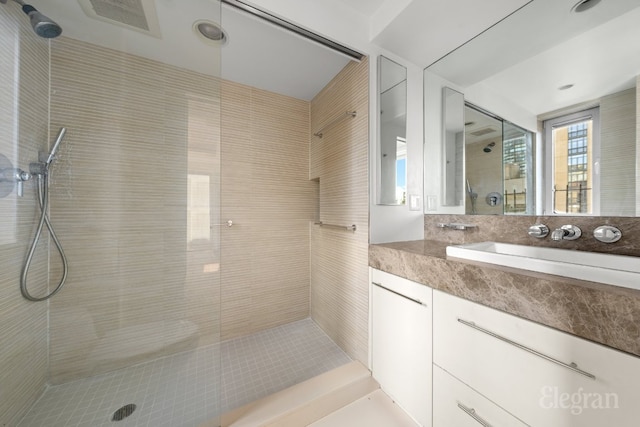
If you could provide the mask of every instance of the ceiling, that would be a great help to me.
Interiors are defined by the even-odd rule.
[[[640,40],[640,2],[636,0],[602,1],[592,9],[578,14],[570,12],[577,0],[535,0],[518,12],[431,66],[428,70],[459,86],[464,92],[473,92],[476,87],[510,101],[535,116],[576,104],[592,101],[602,96],[635,86],[635,80],[640,72],[640,44],[634,41]],[[569,83],[574,85],[570,90],[558,90]]]
[[[226,79],[305,100],[312,99],[350,60],[333,51],[227,6],[223,6],[221,14],[212,0],[143,0],[155,5],[161,34],[159,38],[91,18],[84,13],[77,0],[33,0],[34,5],[63,26],[65,36],[144,57],[207,74],[220,74]],[[339,5],[344,5],[370,21],[377,15],[385,15],[385,24],[377,34],[360,35],[359,38],[368,39],[393,53],[418,65],[428,65],[476,34],[519,7],[529,0],[483,0],[481,8],[476,0],[306,0],[315,7],[326,9],[324,14],[311,15],[319,24],[330,22],[331,13],[338,13]],[[208,19],[221,23],[230,38],[222,49],[204,43],[195,36],[192,27],[196,19]]]
[[[84,13],[77,0],[34,0],[33,5],[61,25],[65,36],[206,74],[220,75],[225,79],[305,100],[310,100],[349,62],[348,58],[329,49],[226,5],[220,11],[210,0],[190,0],[186,1],[158,0],[154,1],[161,32],[161,39],[156,37],[89,17]],[[197,19],[206,19],[221,23],[229,38],[222,48],[208,44],[198,38],[192,28]]]
[[[361,14],[369,17],[381,7],[385,0],[336,0],[346,5]]]

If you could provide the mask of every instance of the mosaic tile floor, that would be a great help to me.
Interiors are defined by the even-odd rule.
[[[193,427],[222,413],[347,363],[350,359],[310,318],[245,337],[155,360],[103,375],[49,387],[20,423],[18,427],[97,427],[101,426],[120,427],[146,426],[161,427]],[[133,402],[137,407],[133,414],[121,421],[111,422],[112,414],[120,407]],[[220,360],[223,368],[220,374]]]

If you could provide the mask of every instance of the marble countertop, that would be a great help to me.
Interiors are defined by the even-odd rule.
[[[636,290],[536,273],[522,275],[522,271],[485,264],[470,263],[446,259],[446,242],[426,240],[369,245],[369,265],[373,267],[466,299],[635,355],[640,357],[640,291]]]

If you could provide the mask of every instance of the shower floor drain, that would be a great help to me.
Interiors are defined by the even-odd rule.
[[[115,411],[112,417],[111,421],[120,421],[128,417],[134,412],[136,408],[136,404],[128,404],[124,406]]]

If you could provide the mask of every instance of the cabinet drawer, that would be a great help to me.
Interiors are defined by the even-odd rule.
[[[433,294],[434,314],[434,362],[459,379],[526,423],[535,426],[590,427],[614,426],[618,427],[637,426],[635,406],[640,399],[640,359],[544,326],[434,290]]]
[[[433,370],[433,427],[527,427],[524,423],[459,381],[439,367],[434,365]]]
[[[432,289],[429,287],[383,271],[375,269],[371,269],[371,281],[374,284],[418,301],[430,308],[432,301]]]

